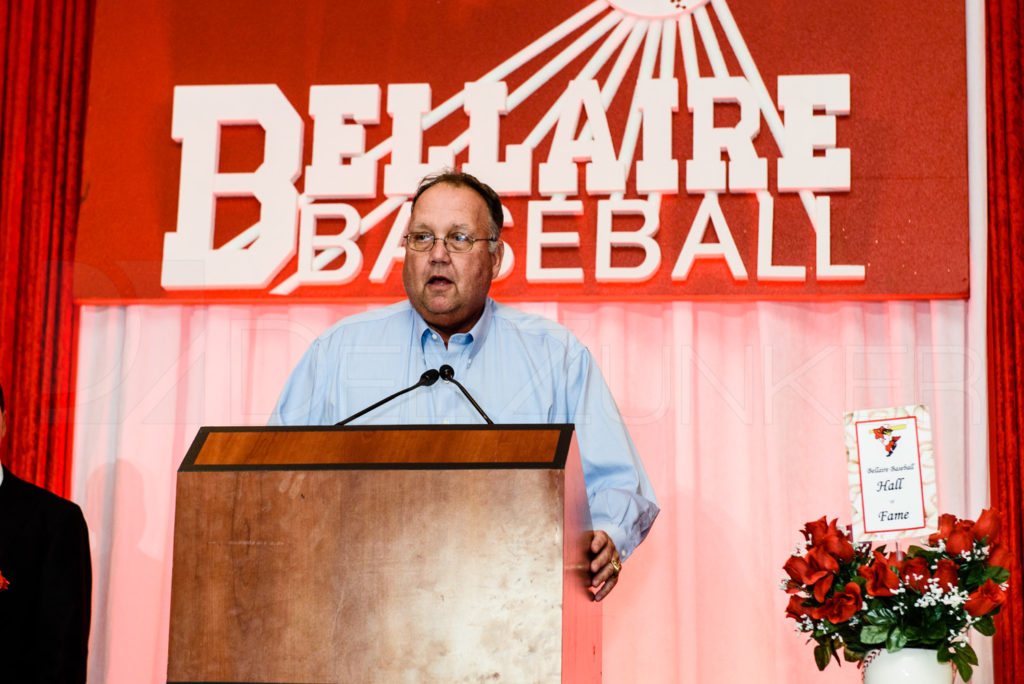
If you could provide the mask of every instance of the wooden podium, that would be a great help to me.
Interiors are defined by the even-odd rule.
[[[601,612],[588,591],[590,523],[581,467],[571,425],[464,425],[444,426],[273,428],[201,428],[177,474],[168,683],[339,684],[353,682],[600,682],[601,672]]]

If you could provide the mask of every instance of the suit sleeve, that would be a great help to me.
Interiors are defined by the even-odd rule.
[[[91,610],[92,569],[87,526],[79,506],[68,502],[62,502],[51,523],[41,573],[41,589],[39,620],[40,638],[33,640],[41,652],[34,654],[32,661],[39,664],[39,683],[85,683]]]

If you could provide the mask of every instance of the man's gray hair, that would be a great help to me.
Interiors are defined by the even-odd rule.
[[[485,201],[491,221],[490,234],[491,238],[500,238],[501,231],[504,221],[504,213],[499,195],[488,185],[470,174],[450,169],[446,169],[440,172],[426,176],[421,181],[412,199],[412,210],[421,195],[430,188],[439,184],[446,184],[458,187],[465,187],[474,191]],[[498,242],[492,242],[489,246],[492,252],[497,248]]]

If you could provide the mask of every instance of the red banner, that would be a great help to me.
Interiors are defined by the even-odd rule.
[[[393,300],[403,296],[400,273],[409,197],[425,172],[458,165],[496,187],[506,207],[506,262],[492,292],[503,300],[756,298],[760,299],[966,297],[968,289],[965,8],[920,2],[845,1],[607,0],[554,3],[461,1],[436,4],[383,0],[374,3],[288,2],[235,3],[179,0],[158,3],[97,3],[74,294],[79,302],[340,299]]]

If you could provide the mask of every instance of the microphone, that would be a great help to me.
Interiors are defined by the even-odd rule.
[[[440,375],[437,369],[429,369],[422,374],[417,382],[411,386],[393,394],[335,424],[335,426],[342,426],[359,417],[394,399],[403,394],[422,386],[429,386],[436,383]]]
[[[462,392],[473,406],[481,415],[485,420],[487,424],[493,424],[493,422],[482,409],[463,386],[454,377],[454,369],[449,365],[445,364],[440,367],[439,377],[446,381],[454,383]]]

